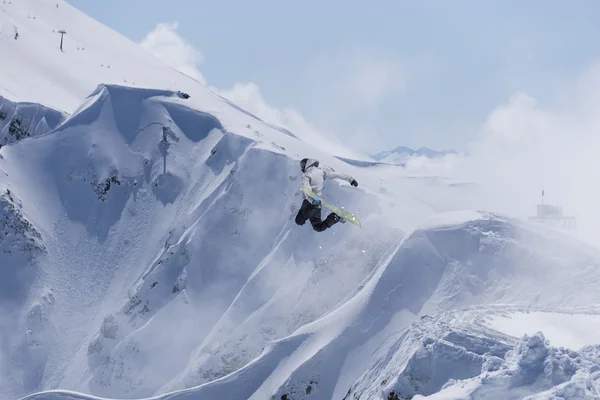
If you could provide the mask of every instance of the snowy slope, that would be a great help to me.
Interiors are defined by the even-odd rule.
[[[356,154],[333,139],[318,137],[311,129],[293,133],[282,127],[273,126],[233,104],[191,77],[174,70],[140,46],[75,9],[63,0],[14,0],[0,3],[0,52],[4,61],[0,64],[0,95],[14,102],[32,102],[71,114],[89,94],[100,84],[117,84],[136,87],[160,89],[175,91],[182,90],[192,96],[191,101],[200,108],[217,116],[224,125],[239,127],[250,125],[267,126],[283,133],[301,137],[315,146],[328,149],[328,153],[352,158]],[[64,36],[63,51],[59,50],[61,29],[67,32]],[[15,28],[20,35],[15,41]]]
[[[1,81],[0,94],[10,100],[40,103],[52,108],[71,113],[98,84],[127,84],[162,89],[172,89],[187,85],[191,78],[173,71],[139,46],[78,11],[62,0],[18,0],[0,3],[0,49],[3,55],[3,61],[0,70]],[[60,30],[65,30],[63,52],[60,51]],[[18,40],[14,39],[16,29],[19,33]]]
[[[482,309],[481,315],[486,315],[493,304],[497,313],[507,311],[509,305],[519,305],[524,310],[540,307],[584,307],[599,301],[594,284],[600,279],[599,256],[596,250],[573,242],[565,236],[501,218],[492,217],[452,226],[452,219],[446,219],[440,228],[428,223],[426,231],[416,232],[407,239],[390,264],[398,262],[427,267],[419,276],[401,280],[401,288],[419,288],[416,292],[401,293],[393,298],[408,299],[412,312],[421,316],[436,315],[446,310],[459,310],[464,307],[474,305]],[[444,350],[440,361],[424,361],[409,380],[419,377],[426,384],[409,385],[406,374],[407,362],[422,345],[429,345],[427,336],[436,332],[426,332],[415,342],[411,337],[414,333],[410,328],[407,332],[398,331],[397,338],[384,345],[380,358],[354,385],[351,392],[357,398],[385,398],[383,391],[399,393],[403,396],[436,393],[450,379],[464,379],[478,375],[484,371],[485,361],[478,357],[479,368],[464,370],[475,361],[468,361],[474,354],[463,354],[459,351],[456,365],[440,366],[438,371],[432,371],[429,363],[438,364],[447,357]],[[479,353],[490,353],[509,362],[509,356],[493,342],[485,343],[478,339]],[[477,331],[458,314],[455,326],[477,338]],[[509,332],[520,337],[522,333],[534,333],[547,327],[540,325],[532,332]],[[517,395],[508,395],[504,393],[497,398],[522,398]],[[396,269],[399,279],[408,272]],[[494,323],[489,326],[506,332]],[[420,284],[415,284],[414,279],[421,280]],[[447,376],[455,372],[457,376]]]
[[[600,278],[598,255],[592,248],[578,248],[564,237],[486,215],[453,214],[429,223],[406,238],[391,258],[382,263],[371,279],[357,295],[334,312],[298,331],[290,337],[271,345],[253,364],[225,379],[167,398],[171,399],[212,397],[226,394],[232,398],[265,398],[285,396],[292,399],[367,398],[387,398],[392,391],[401,392],[405,395],[430,394],[440,390],[449,379],[465,379],[480,374],[484,359],[457,358],[457,364],[464,364],[462,372],[449,364],[440,365],[440,373],[457,375],[436,376],[437,382],[419,386],[407,394],[402,379],[407,363],[419,348],[421,342],[413,338],[414,330],[409,325],[420,316],[437,313],[471,304],[504,303],[523,305],[579,306],[599,301],[594,283]],[[501,348],[491,341],[480,343],[480,352],[489,352],[496,348],[496,357],[505,356]],[[436,374],[426,362],[417,374]],[[467,332],[473,329],[465,322],[459,325]],[[541,271],[548,277],[546,282],[540,282]],[[469,246],[459,246],[466,238]],[[441,359],[446,358],[442,350]]]
[[[599,254],[594,250],[570,241],[562,235],[486,214],[461,213],[445,215],[427,223],[404,239],[391,256],[382,261],[370,277],[351,299],[320,319],[299,329],[292,335],[268,344],[258,358],[230,375],[198,387],[161,397],[165,399],[225,398],[236,399],[286,398],[291,399],[358,399],[421,398],[454,399],[465,398],[518,399],[538,393],[543,398],[551,398],[549,393],[562,393],[564,399],[597,398],[599,392],[594,381],[598,376],[597,340],[590,336],[574,343],[569,351],[561,347],[560,336],[550,330],[546,337],[519,324],[522,329],[516,329],[505,319],[518,318],[524,312],[533,311],[556,323],[574,313],[592,330],[598,326],[598,310],[586,306],[599,300],[594,283],[600,279]],[[64,399],[77,398],[64,394],[41,394],[30,399]],[[464,247],[456,245],[466,240],[470,244]]]
[[[170,91],[138,89],[100,85],[56,131],[3,148],[0,166],[5,175],[5,187],[20,198],[48,250],[41,259],[30,262],[33,273],[24,284],[25,301],[17,306],[6,343],[4,369],[9,378],[2,390],[22,394],[45,388],[64,387],[110,396],[146,396],[184,382],[198,384],[227,374],[255,357],[269,340],[288,335],[298,327],[319,317],[350,293],[402,233],[398,228],[381,217],[380,200],[373,192],[368,196],[368,174],[309,146],[290,135],[257,120],[210,93],[195,102]],[[336,228],[325,235],[316,235],[307,225],[300,231],[291,221],[300,203],[298,158],[301,154],[319,158],[325,164],[353,173],[361,183],[361,190],[331,182],[327,188],[329,199],[359,212],[362,220],[370,226],[359,232],[355,226]],[[403,212],[393,215],[411,224],[433,211],[411,198]],[[173,326],[177,326],[178,348],[172,347]],[[26,330],[37,339],[25,340],[18,333]],[[27,322],[31,314],[39,315],[40,322]],[[228,127],[216,115],[228,117]]]
[[[395,383],[383,390],[391,398],[436,399],[595,399],[600,398],[598,375],[597,341],[592,341],[593,346],[563,348],[552,334],[537,330],[527,335],[507,335],[503,329],[498,330],[489,321],[498,318],[504,318],[524,312],[524,309],[503,306],[455,311],[432,318],[427,317],[416,323],[394,344],[395,357],[401,358],[407,353],[406,362],[391,376],[381,375],[374,379],[394,379]],[[598,319],[586,309],[537,309],[536,313],[549,316],[557,321],[564,318]],[[593,329],[599,325],[592,323],[587,326]]]
[[[314,324],[299,331],[283,343],[274,345],[273,354],[281,348],[293,346],[289,356],[296,361],[296,369],[288,382],[279,365],[255,393],[253,398],[263,398],[275,393],[276,398],[294,391],[292,398],[304,398],[298,395],[307,381],[316,381],[318,388],[309,398],[341,398],[349,392],[358,396],[348,398],[388,398],[383,389],[393,390],[394,385],[411,353],[411,349],[397,350],[403,340],[403,330],[420,315],[433,314],[470,304],[503,303],[526,305],[578,306],[598,301],[598,295],[592,282],[597,282],[600,277],[597,253],[591,249],[574,251],[573,244],[562,244],[564,237],[553,237],[547,232],[538,232],[510,222],[484,215],[476,219],[468,214],[453,216],[427,224],[424,230],[418,230],[405,239],[389,262],[384,262],[358,295],[335,312]],[[231,385],[238,387],[245,383],[242,373],[238,373],[240,382],[232,379]],[[210,393],[211,384],[200,388],[199,394]],[[548,278],[548,282],[539,282],[542,269]],[[401,336],[397,344],[391,339],[397,335]],[[370,366],[372,358],[382,358]],[[469,221],[456,225],[463,218]],[[522,252],[529,253],[528,257],[522,257]],[[469,246],[460,245],[466,240]],[[563,293],[572,293],[570,298]],[[256,369],[261,367],[258,360]],[[314,375],[319,370],[320,377]]]
[[[382,209],[398,202],[379,198],[369,187],[369,174],[297,139],[293,133],[264,123],[187,77],[166,67],[134,44],[77,12],[64,2],[23,1],[0,4],[2,32],[0,45],[10,61],[1,65],[1,89],[14,118],[37,117],[35,136],[0,149],[4,217],[11,236],[1,244],[21,251],[0,254],[6,295],[3,299],[1,368],[4,379],[0,384],[1,397],[13,398],[44,389],[65,388],[114,397],[138,397],[160,393],[183,382],[196,385],[227,374],[255,357],[269,340],[280,338],[322,315],[349,294],[400,236],[399,221],[411,225],[433,210],[410,198],[403,212],[382,219]],[[329,200],[356,211],[368,226],[361,232],[354,226],[337,227],[326,234],[317,235],[307,226],[298,228],[291,221],[300,203],[298,158],[315,157],[327,165],[353,174],[362,185],[357,189],[331,182],[327,190]],[[50,30],[67,29],[65,52],[59,52]],[[125,82],[154,89],[138,89],[102,84]],[[71,114],[63,124],[48,134],[66,115],[46,109],[46,105]],[[19,40],[10,36],[10,25],[18,26]],[[182,89],[192,96],[186,100],[174,91]],[[40,102],[24,106],[14,101]]]
[[[53,352],[38,352],[34,358],[40,369],[39,377],[25,385],[27,392],[40,387],[68,387],[108,396],[150,396],[173,379],[199,384],[230,373],[255,357],[269,340],[282,337],[327,312],[355,288],[402,233],[377,214],[377,197],[337,183],[329,184],[332,198],[360,211],[366,227],[341,226],[319,236],[307,226],[298,229],[292,220],[300,201],[297,161],[245,136],[228,132],[214,116],[187,108],[186,101],[173,92],[100,86],[70,118],[52,133],[3,147],[0,168],[5,174],[7,190],[23,196],[23,208],[30,211],[48,251],[38,263],[45,267],[29,283],[31,290],[24,311],[38,304],[43,294],[51,293],[56,302],[43,313],[43,330],[60,331],[60,335],[45,336],[44,348]],[[29,373],[30,355],[22,353],[24,343],[19,339],[6,350],[14,361],[6,367],[16,387]],[[173,326],[177,326],[177,347],[172,344]],[[148,363],[148,357],[161,363]],[[22,371],[16,365],[28,365]]]

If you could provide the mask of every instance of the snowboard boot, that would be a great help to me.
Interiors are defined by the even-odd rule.
[[[332,217],[331,218],[334,223],[342,223],[342,224],[346,222],[346,220],[334,213],[333,213],[328,217]]]

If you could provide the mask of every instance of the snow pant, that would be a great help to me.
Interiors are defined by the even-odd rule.
[[[296,224],[300,225],[304,225],[307,220],[309,220],[314,230],[318,232],[321,232],[329,228],[338,222],[339,218],[334,213],[330,213],[325,220],[321,220],[321,206],[315,206],[305,198],[295,219]]]

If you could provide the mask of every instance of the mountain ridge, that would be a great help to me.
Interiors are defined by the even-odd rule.
[[[421,147],[416,150],[405,146],[399,146],[392,150],[378,152],[371,156],[375,161],[392,164],[403,164],[411,157],[424,157],[432,159],[441,158],[450,155],[460,155],[463,153],[451,149],[438,151],[425,147]]]

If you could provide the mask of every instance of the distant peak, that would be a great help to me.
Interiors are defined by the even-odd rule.
[[[371,156],[377,161],[384,161],[394,163],[397,161],[403,161],[405,158],[413,156],[423,156],[429,158],[435,158],[442,157],[449,154],[458,154],[457,150],[449,149],[440,151],[431,149],[427,147],[420,147],[415,150],[409,147],[403,146],[399,146],[392,150],[379,152]]]

